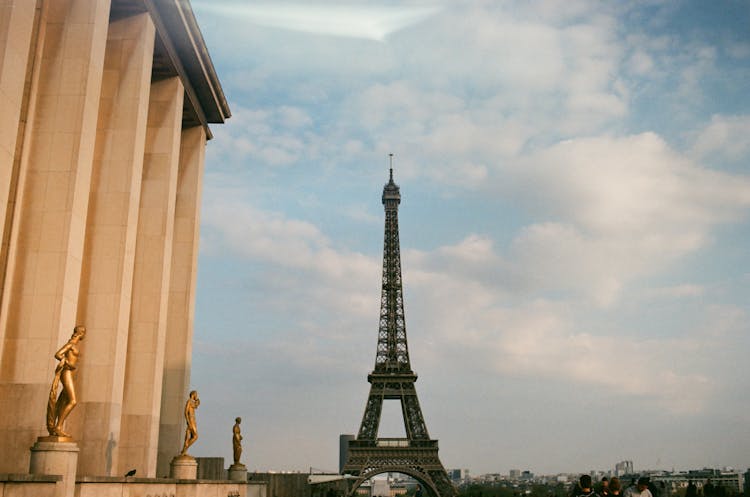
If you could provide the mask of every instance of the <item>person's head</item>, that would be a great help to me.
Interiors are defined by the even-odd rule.
[[[643,491],[648,488],[649,482],[649,477],[645,476],[643,476],[639,478],[637,482],[637,486],[638,490],[642,492]]]
[[[84,338],[86,332],[86,328],[82,325],[78,325],[74,327],[73,333],[71,338],[76,338],[80,340]]]
[[[608,489],[609,487],[610,492],[614,492],[612,493],[619,492],[621,489],[621,485],[620,481],[618,477],[613,477],[609,482]]]
[[[583,474],[579,479],[579,484],[582,490],[587,491],[591,489],[592,485],[592,479],[590,475],[586,474]]]
[[[241,423],[241,417],[237,417],[235,420],[237,424]]]
[[[607,488],[608,488],[610,483],[608,478],[606,476],[602,478],[601,483],[602,487],[606,489]]]
[[[198,397],[198,395],[197,391],[194,390],[189,393],[189,397],[194,400]]]

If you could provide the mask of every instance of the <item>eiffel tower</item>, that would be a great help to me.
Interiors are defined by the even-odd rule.
[[[384,187],[382,200],[385,210],[385,227],[380,318],[375,366],[368,378],[371,388],[357,438],[349,442],[348,458],[342,472],[355,477],[350,496],[365,481],[376,475],[388,472],[396,472],[408,475],[416,479],[431,497],[454,497],[456,493],[438,456],[438,441],[430,438],[419,403],[415,387],[417,376],[411,369],[406,334],[403,299],[398,222],[398,207],[400,203],[400,189],[394,182],[391,161],[390,180]],[[384,400],[400,400],[406,434],[406,438],[377,438],[378,430]]]

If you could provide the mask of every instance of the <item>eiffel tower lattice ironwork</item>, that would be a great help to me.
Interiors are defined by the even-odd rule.
[[[417,375],[412,371],[409,358],[405,324],[398,224],[398,207],[400,203],[400,190],[393,180],[393,170],[391,166],[389,182],[384,187],[382,200],[385,210],[385,227],[380,318],[375,366],[368,378],[371,387],[357,438],[349,442],[348,457],[342,472],[354,476],[351,489],[351,496],[363,482],[376,475],[388,472],[397,472],[411,476],[421,483],[428,494],[434,497],[452,497],[457,494],[438,456],[438,441],[430,438],[419,403],[415,387]],[[383,404],[385,400],[400,400],[406,434],[406,438],[377,438]]]

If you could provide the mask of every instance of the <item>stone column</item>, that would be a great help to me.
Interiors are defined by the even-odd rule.
[[[172,274],[170,284],[169,308],[166,337],[166,352],[164,358],[164,372],[161,403],[161,421],[159,440],[159,461],[160,475],[181,445],[185,426],[183,415],[184,400],[189,389],[193,331],[201,191],[205,155],[206,135],[203,127],[197,126],[182,131],[177,199],[174,227],[174,247],[171,264]]]
[[[8,242],[11,223],[8,214],[12,215],[12,207],[14,203],[10,194],[14,187],[17,166],[20,162],[17,152],[17,141],[24,131],[21,125],[21,112],[24,94],[30,63],[35,47],[33,40],[36,2],[27,0],[0,0],[0,110],[0,188],[0,275],[0,301],[2,301],[2,287],[7,259]],[[2,353],[2,346],[4,331],[0,328],[0,358]],[[11,211],[7,212],[10,203]]]
[[[197,471],[198,463],[193,457],[186,455],[184,456],[177,456],[170,462],[170,478],[185,480],[189,479],[193,480],[197,478]]]
[[[72,497],[75,492],[76,469],[79,449],[75,442],[62,442],[44,441],[43,438],[56,438],[54,437],[41,437],[31,449],[31,453],[29,469],[29,474],[50,475],[57,475],[62,476],[62,485],[57,488],[56,497]]]
[[[66,341],[75,325],[97,120],[109,11],[109,0],[56,0],[50,3],[44,18],[45,33],[40,62],[33,127],[28,134],[30,142],[23,145],[29,151],[23,186],[17,193],[18,208],[14,212],[13,229],[16,234],[11,238],[0,319],[0,329],[5,329],[5,342],[0,369],[0,446],[4,448],[0,464],[1,472],[22,472],[27,466],[28,448],[37,436],[43,433],[45,404],[55,365],[53,354]]]
[[[228,472],[228,479],[234,481],[238,481],[247,482],[247,469],[245,465],[240,463],[234,463],[229,467]]]
[[[184,88],[177,77],[152,83],[150,99],[141,196],[136,242],[136,250],[127,356],[120,450],[120,469],[137,468],[147,477],[166,476],[168,469],[156,475],[156,465],[165,342],[173,244],[173,240]],[[172,455],[181,448],[175,444]]]
[[[104,63],[104,69],[88,216],[80,296],[78,307],[78,321],[87,326],[86,354],[82,356],[80,379],[81,387],[81,402],[77,409],[83,425],[80,443],[79,472],[84,475],[121,475],[125,472],[117,466],[117,446],[120,442],[120,427],[124,389],[125,367],[138,216],[149,98],[155,29],[149,15],[145,13],[115,21],[109,27]]]

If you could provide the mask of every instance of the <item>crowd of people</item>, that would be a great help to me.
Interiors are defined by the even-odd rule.
[[[618,477],[612,477],[611,479],[604,477],[595,489],[592,479],[590,475],[584,473],[580,478],[570,497],[666,497],[659,495],[659,491],[653,484],[648,477],[644,476],[632,480],[629,486],[623,489],[623,485]]]
[[[590,474],[583,474],[575,486],[569,497],[668,497],[664,487],[659,488],[646,476],[631,480],[630,484],[624,489],[619,477],[610,478],[604,477],[595,488]],[[702,497],[725,497],[726,493],[724,486],[712,484],[709,479],[702,487],[701,491]],[[694,482],[690,481],[686,489],[685,497],[701,497]]]

